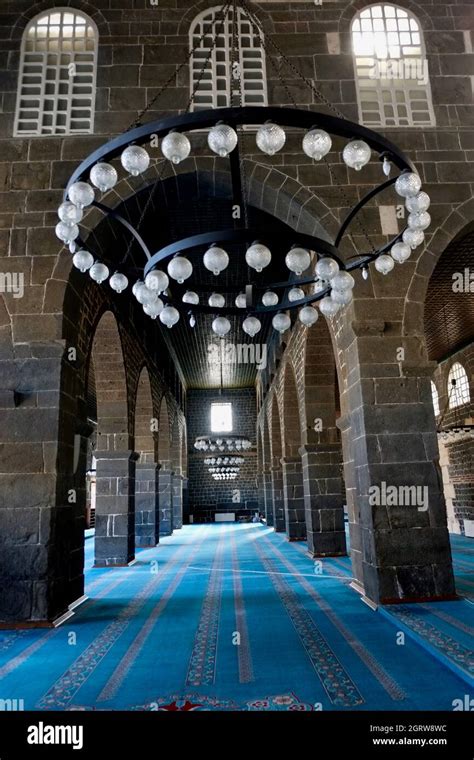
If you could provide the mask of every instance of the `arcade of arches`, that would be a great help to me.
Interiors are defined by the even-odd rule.
[[[112,13],[107,2],[74,4],[95,20],[99,35],[96,134],[13,137],[13,78],[6,83],[5,110],[1,115],[0,271],[24,274],[24,297],[0,293],[0,688],[20,697],[30,668],[39,674],[28,695],[31,709],[65,709],[72,706],[134,708],[176,695],[217,709],[248,709],[261,698],[339,709],[447,709],[473,676],[468,642],[472,634],[474,507],[473,473],[474,335],[473,289],[474,233],[472,106],[462,100],[472,81],[450,86],[433,70],[434,111],[441,126],[393,128],[391,139],[410,152],[432,199],[433,224],[425,245],[389,278],[373,270],[367,280],[358,271],[354,301],[328,322],[322,315],[311,329],[295,321],[283,336],[265,326],[265,363],[227,362],[206,318],[194,332],[186,322],[170,330],[147,317],[133,298],[100,286],[71,267],[71,257],[54,236],[55,212],[68,177],[85,155],[128,124],[144,104],[146,91],[169,76],[170,54],[153,43],[154,20],[129,21],[125,1]],[[332,178],[323,166],[297,165],[290,138],[276,161],[265,166],[253,155],[245,162],[250,216],[263,229],[292,229],[328,237],[379,165],[350,178],[336,151],[331,152]],[[122,180],[113,191],[115,206],[133,222],[152,196],[154,203],[143,219],[143,234],[158,244],[179,234],[206,231],[233,208],[229,178],[201,142],[191,157],[159,179],[154,163],[140,185]],[[352,64],[344,48],[352,17],[364,2],[331,2],[323,34],[314,3],[270,5],[262,1],[267,35],[274,35],[312,78],[316,72],[350,118],[358,118]],[[215,402],[232,404],[234,433],[252,441],[235,481],[215,481],[193,441],[211,433],[210,408]],[[193,16],[187,3],[176,0],[168,21],[161,8],[140,11],[160,18],[163,46],[182,47]],[[451,57],[442,46],[464,44],[468,22],[447,33],[440,16],[429,17],[418,8],[440,62]],[[4,49],[16,81],[22,32],[39,8],[19,0]],[[84,216],[87,238],[100,251],[128,244],[94,208]],[[177,77],[166,109],[185,109],[189,83]],[[386,242],[379,229],[382,214],[374,203],[364,220],[375,241]],[[70,628],[83,632],[79,652],[69,651],[63,639]],[[403,654],[392,644],[401,626],[409,642]],[[240,346],[244,338],[234,322],[227,342]],[[335,197],[334,176],[346,185],[347,198]],[[271,666],[284,648],[288,671]],[[454,274],[462,273],[467,286],[455,293]],[[335,674],[334,693],[325,680],[325,667]],[[275,103],[287,97],[269,80]],[[73,681],[81,667],[90,681]],[[472,45],[456,57],[473,59]],[[445,87],[463,102],[451,105]],[[231,643],[235,630],[241,635],[238,648]],[[54,660],[54,646],[65,656]]]

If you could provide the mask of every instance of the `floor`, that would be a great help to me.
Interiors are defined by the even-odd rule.
[[[0,631],[0,699],[19,699],[26,710],[111,709],[144,710],[453,710],[453,701],[473,692],[474,655],[471,650],[474,630],[474,541],[454,536],[453,549],[461,601],[391,607],[373,612],[349,586],[351,575],[349,558],[314,561],[308,557],[303,543],[288,543],[283,536],[260,524],[187,526],[151,549],[137,551],[137,561],[131,568],[93,569],[93,538],[86,540],[87,600],[67,622],[57,629]]]

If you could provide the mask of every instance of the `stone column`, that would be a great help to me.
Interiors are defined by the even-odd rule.
[[[270,502],[273,513],[274,525],[275,532],[285,532],[285,515],[283,489],[283,480],[281,466],[277,467],[271,467],[265,474],[265,491],[267,500]]]
[[[135,472],[137,455],[134,451],[106,450],[95,452],[96,464],[96,516],[95,539],[95,567],[128,565],[134,560],[135,530]]]
[[[272,489],[271,474],[269,470],[264,470],[259,477],[259,492],[263,501],[263,509],[261,510],[265,515],[268,526],[274,527],[275,523],[274,505]]]
[[[259,512],[263,514],[267,517],[267,505],[265,495],[264,475],[263,471],[257,471],[257,499]]]
[[[305,540],[306,536],[305,511],[305,504],[303,486],[302,464],[301,457],[295,458],[281,458],[282,467],[285,520],[285,524],[287,536],[289,541],[301,540]]]
[[[183,524],[189,524],[189,501],[188,482],[189,482],[188,478],[183,476],[183,482],[182,480],[183,486],[182,494],[183,504]]]
[[[159,507],[160,511],[159,528],[159,532],[160,536],[168,536],[172,534],[173,530],[173,472],[169,461],[165,460],[160,462],[159,483]]]
[[[431,364],[411,365],[406,362],[387,364],[387,358],[394,354],[401,338],[384,338],[385,323],[369,327],[365,321],[358,328],[357,351],[354,346],[346,355],[360,358],[359,370],[350,375],[351,382],[342,396],[343,408],[351,411],[350,416],[342,417],[338,423],[343,433],[344,451],[353,459],[346,468],[346,486],[351,527],[351,549],[354,576],[366,598],[377,604],[454,598],[455,592],[443,494],[434,416],[431,397],[430,378],[434,368]],[[418,339],[413,348],[419,353],[420,349]],[[411,347],[407,338],[407,355]],[[380,356],[380,364],[375,364],[376,357]]]
[[[183,522],[183,476],[180,474],[174,473],[172,477],[172,526],[173,530],[182,528]]]
[[[343,492],[343,485],[341,475],[341,448],[340,443],[321,443],[302,446],[300,452],[302,459],[303,481],[308,549],[312,557],[325,556],[346,555],[346,540],[344,527]]]
[[[135,515],[135,546],[140,547],[154,547],[159,541],[159,467],[154,460],[137,462],[136,466]]]

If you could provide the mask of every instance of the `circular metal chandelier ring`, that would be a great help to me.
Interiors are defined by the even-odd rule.
[[[69,187],[74,183],[88,177],[91,169],[98,162],[109,161],[119,156],[125,147],[132,144],[140,145],[148,141],[151,135],[156,135],[159,139],[172,130],[183,132],[194,130],[200,130],[213,127],[219,120],[233,127],[248,124],[262,124],[270,120],[282,126],[305,129],[320,128],[334,135],[349,139],[361,139],[368,143],[370,147],[382,157],[386,155],[400,171],[416,172],[414,165],[396,145],[371,129],[344,119],[315,111],[277,107],[246,106],[233,108],[220,108],[217,115],[215,109],[211,109],[169,117],[151,122],[131,130],[109,141],[88,156],[78,167],[69,180],[64,195],[66,200]]]

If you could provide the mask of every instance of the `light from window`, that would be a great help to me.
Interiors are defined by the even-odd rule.
[[[434,413],[437,418],[440,414],[439,399],[439,395],[436,386],[433,381],[431,381],[432,403],[433,403]]]
[[[211,432],[232,432],[233,427],[232,412],[232,403],[211,403]]]
[[[352,39],[359,106],[360,123],[370,126],[431,126],[435,123],[428,72],[428,66],[418,21],[410,12],[393,5],[381,4],[371,6],[358,13],[352,24]]]
[[[263,36],[262,32],[254,23],[249,20],[241,8],[237,8],[237,42],[234,61],[240,66],[241,80],[232,77],[232,20],[233,9],[229,7],[223,23],[222,6],[204,10],[195,18],[190,29],[190,48],[195,49],[191,57],[191,73],[190,77],[191,95],[195,89],[193,110],[227,107],[232,106],[232,95],[239,96],[242,89],[242,105],[247,106],[252,105],[265,106],[267,102],[265,64],[265,55],[261,40]],[[215,33],[221,31],[214,45]]]
[[[455,362],[451,368],[448,377],[448,386],[449,408],[451,409],[461,406],[470,402],[470,394],[468,378],[465,370],[459,362]]]
[[[25,31],[22,44],[17,102],[14,131],[15,135],[69,135],[89,133],[93,132],[97,45],[97,31],[91,20],[77,11],[70,9],[45,13],[30,22]]]

